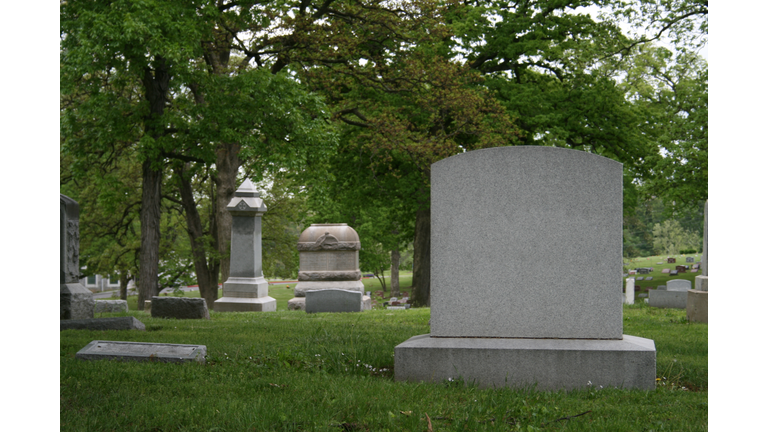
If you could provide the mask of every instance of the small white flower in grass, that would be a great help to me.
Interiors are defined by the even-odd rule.
[[[590,379],[587,384],[588,386],[592,386],[592,383]]]

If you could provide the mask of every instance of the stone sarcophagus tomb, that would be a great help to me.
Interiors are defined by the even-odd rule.
[[[342,290],[360,293],[360,307],[346,308],[343,311],[358,311],[370,309],[370,297],[364,296],[364,286],[362,282],[362,276],[359,266],[359,251],[361,247],[358,235],[354,229],[343,223],[337,224],[313,224],[300,235],[298,245],[300,263],[297,284],[294,291],[295,298],[289,301],[289,309],[299,309],[314,312],[335,312],[342,311],[334,308],[328,309],[322,306],[306,309],[307,292],[325,290]]]

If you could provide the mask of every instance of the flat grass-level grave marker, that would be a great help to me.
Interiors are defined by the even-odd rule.
[[[206,345],[195,345],[113,341],[93,340],[76,354],[77,358],[84,360],[113,360],[147,362],[163,362],[178,363],[194,361],[205,364],[205,357],[207,350]]]
[[[230,262],[230,274],[228,280],[224,282],[223,287],[222,297],[215,301],[213,307],[215,312],[276,312],[276,300],[268,295],[268,283],[262,272],[261,216],[268,210],[251,180],[246,179],[236,192],[226,208],[232,215],[231,245]]]
[[[431,333],[410,338],[395,348],[395,379],[399,381],[440,381],[459,378],[482,387],[522,387],[535,384],[540,391],[594,386],[654,389],[656,372],[656,352],[653,340],[623,335],[622,312],[622,163],[581,151],[548,147],[521,146],[477,150],[447,158],[432,165],[431,192]],[[550,270],[549,262],[556,261],[565,274],[578,275],[582,283],[576,284]]]

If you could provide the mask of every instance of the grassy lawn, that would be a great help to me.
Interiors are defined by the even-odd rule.
[[[181,320],[157,319],[134,309],[129,314],[144,322],[148,331],[61,331],[60,336],[60,419],[62,431],[420,431],[493,430],[705,431],[708,424],[708,325],[686,322],[684,310],[650,308],[646,304],[624,305],[624,333],[654,339],[657,351],[657,389],[649,391],[592,388],[570,392],[539,392],[532,390],[480,389],[447,382],[439,384],[393,382],[393,347],[414,335],[429,333],[429,308],[391,311],[382,308],[355,314],[311,314],[284,310],[293,290],[273,285],[269,294],[278,300],[277,313],[211,313],[211,320]],[[75,359],[76,352],[95,339],[108,340],[200,344],[208,346],[207,364],[122,363],[107,361],[86,362]]]
[[[668,273],[662,273],[662,269],[667,269],[674,270],[676,266],[683,265],[687,265],[692,268],[694,264],[699,262],[701,258],[701,254],[687,256],[694,256],[695,263],[685,263],[686,259],[686,255],[671,255],[676,259],[676,263],[667,263],[667,255],[640,258],[624,259],[624,273],[632,269],[644,267],[651,267],[655,270],[648,274],[638,274],[625,277],[623,283],[626,288],[626,278],[631,277],[637,278],[642,276],[644,280],[635,282],[636,295],[642,293],[647,293],[648,289],[656,289],[657,286],[664,285],[671,279],[683,279],[691,281],[691,288],[695,287],[695,277],[702,274],[699,272],[693,273],[687,271],[671,277]],[[644,279],[650,276],[654,278],[650,282]],[[642,301],[637,298],[635,301]],[[655,264],[661,262],[664,264]]]

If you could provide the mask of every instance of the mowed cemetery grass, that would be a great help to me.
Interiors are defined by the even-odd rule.
[[[624,334],[654,339],[657,351],[657,388],[651,391],[588,387],[577,391],[540,392],[534,389],[483,389],[448,381],[437,383],[406,383],[393,381],[394,347],[414,335],[429,333],[430,309],[388,310],[380,307],[363,313],[315,314],[286,310],[287,300],[293,297],[292,286],[270,285],[270,295],[278,300],[277,313],[211,313],[211,320],[153,319],[148,313],[135,310],[135,297],[129,313],[113,313],[100,316],[134,316],[146,325],[146,331],[95,331],[69,330],[60,332],[60,422],[62,431],[382,431],[526,430],[685,431],[708,430],[708,377],[707,324],[689,323],[683,310],[649,308],[644,302],[624,306]],[[175,364],[77,360],[74,354],[93,340],[127,341],[207,345],[207,364]],[[366,279],[366,289],[379,291],[378,282]],[[402,290],[411,292],[409,279]]]

